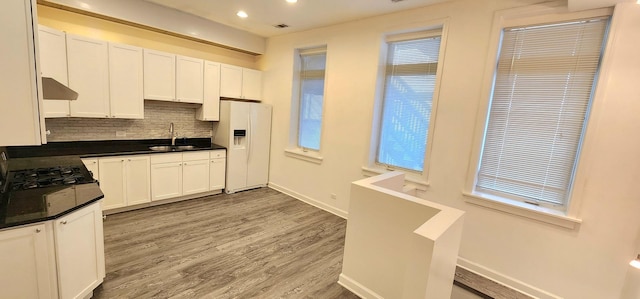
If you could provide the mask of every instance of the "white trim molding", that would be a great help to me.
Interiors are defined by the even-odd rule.
[[[322,164],[323,160],[323,157],[318,153],[320,152],[310,151],[305,151],[299,148],[293,148],[291,149],[285,149],[284,151],[286,156],[317,164]]]
[[[535,298],[546,299],[562,299],[562,297],[553,294],[514,278],[485,267],[461,257],[458,257],[458,266],[487,279],[490,280],[528,296]]]
[[[482,194],[467,192],[463,192],[464,198],[467,203],[473,204],[504,212],[511,214],[528,218],[573,230],[578,228],[582,221],[581,219],[567,216],[563,213],[557,210],[528,204],[523,202],[509,200]]]
[[[326,211],[340,217],[344,219],[348,219],[348,212],[331,206],[320,201],[311,198],[289,189],[269,181],[268,187],[285,194],[295,198],[308,204]]]

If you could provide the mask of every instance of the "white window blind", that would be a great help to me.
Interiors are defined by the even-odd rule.
[[[477,176],[476,190],[490,193],[512,199],[516,199],[534,203],[545,203],[562,206],[567,203],[577,158],[597,75],[609,18],[603,17],[553,24],[548,24],[504,29],[502,41],[479,170]]]
[[[300,51],[300,94],[298,133],[298,146],[307,149],[319,150],[321,133],[323,108],[324,88],[326,61],[326,48]]]
[[[388,42],[388,49],[387,64],[385,74],[385,85],[381,124],[380,128],[376,162],[383,164],[420,172],[424,170],[425,153],[427,146],[427,140],[430,121],[433,96],[436,83],[436,73],[438,64],[441,36],[432,36],[424,38]]]

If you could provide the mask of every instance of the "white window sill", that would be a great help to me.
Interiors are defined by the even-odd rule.
[[[426,191],[429,186],[429,182],[424,180],[420,177],[416,177],[416,176],[406,172],[405,178],[405,182],[409,184],[411,187],[415,187],[415,190]],[[392,171],[383,168],[373,167],[368,167],[362,166],[362,174],[368,177],[386,173]]]
[[[570,217],[559,211],[544,207],[532,205],[522,202],[502,198],[482,193],[474,192],[463,192],[464,197],[466,202],[504,212],[532,219],[570,229],[575,229],[582,223],[581,219]]]
[[[321,164],[323,160],[323,157],[319,155],[321,154],[319,152],[311,151],[303,151],[302,149],[298,148],[294,148],[290,149],[285,149],[284,151],[286,156],[317,164]]]

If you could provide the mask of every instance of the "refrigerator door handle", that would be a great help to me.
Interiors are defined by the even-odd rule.
[[[252,124],[251,115],[249,115],[248,120],[247,137],[247,163],[249,162],[251,153],[252,133]]]

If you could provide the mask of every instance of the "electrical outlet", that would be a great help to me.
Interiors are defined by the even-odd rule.
[[[330,195],[331,199],[335,199],[333,200],[337,199],[337,195],[335,193],[331,193]]]
[[[209,132],[209,136],[212,137],[213,137],[213,130],[210,130]]]
[[[126,131],[116,131],[116,137],[126,137]]]

